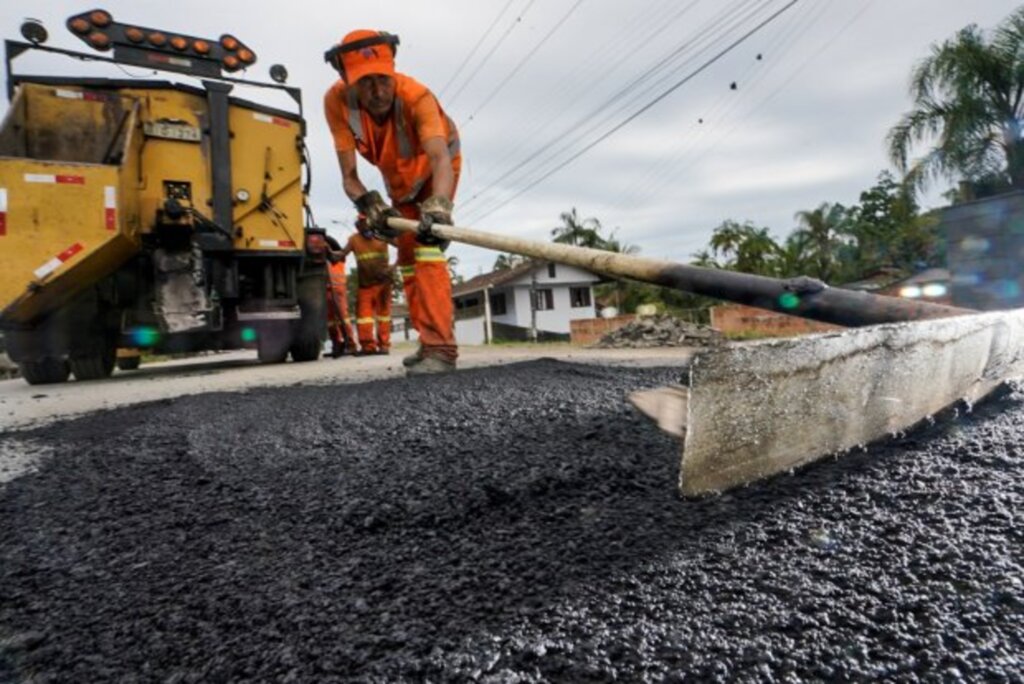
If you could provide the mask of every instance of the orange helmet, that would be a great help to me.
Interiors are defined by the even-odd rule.
[[[399,37],[383,31],[360,29],[348,33],[341,42],[324,53],[324,60],[338,70],[346,84],[353,84],[365,75],[378,74],[393,76],[395,72],[394,61],[399,41]]]

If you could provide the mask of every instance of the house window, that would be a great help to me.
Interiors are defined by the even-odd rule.
[[[548,263],[548,276],[553,279],[556,278],[556,264],[552,263]]]
[[[474,296],[472,297],[460,298],[455,300],[455,308],[459,310],[476,307],[480,305],[480,301],[478,297]]]
[[[591,307],[591,296],[590,287],[570,287],[570,296],[571,306],[574,308]]]
[[[534,308],[539,311],[554,309],[553,292],[551,289],[546,288],[544,289],[535,289]]]
[[[489,296],[492,316],[502,316],[507,314],[506,294],[502,292],[500,293],[494,293]]]

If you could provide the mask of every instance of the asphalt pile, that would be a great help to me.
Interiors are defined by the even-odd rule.
[[[635,320],[603,336],[594,346],[598,348],[645,348],[668,347],[706,347],[720,345],[724,339],[720,332],[712,328],[692,323],[669,315],[659,314],[654,316],[639,317]]]
[[[1008,392],[964,417],[728,494],[697,501],[682,500],[676,492],[679,446],[626,405],[627,391],[679,381],[679,369],[615,369],[542,361],[431,378],[192,396],[92,415],[33,432],[0,434],[0,442],[27,441],[54,448],[55,456],[0,490],[0,681],[471,681],[494,682],[865,680],[1013,681],[1024,668],[1024,396]]]

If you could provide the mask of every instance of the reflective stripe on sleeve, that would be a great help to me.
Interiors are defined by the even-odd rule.
[[[436,247],[421,247],[415,249],[415,258],[416,262],[446,262],[447,260],[440,248]]]

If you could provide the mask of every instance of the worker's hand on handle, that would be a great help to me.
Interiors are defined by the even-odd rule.
[[[387,219],[401,217],[400,213],[386,202],[377,191],[369,191],[354,200],[355,205],[359,212],[365,216],[367,226],[372,232],[385,237],[394,237],[398,234],[387,226]]]
[[[425,245],[440,246],[443,251],[448,247],[449,242],[434,235],[432,228],[434,224],[452,225],[453,202],[443,195],[434,195],[425,200],[420,206],[421,217],[417,235],[417,241]]]

